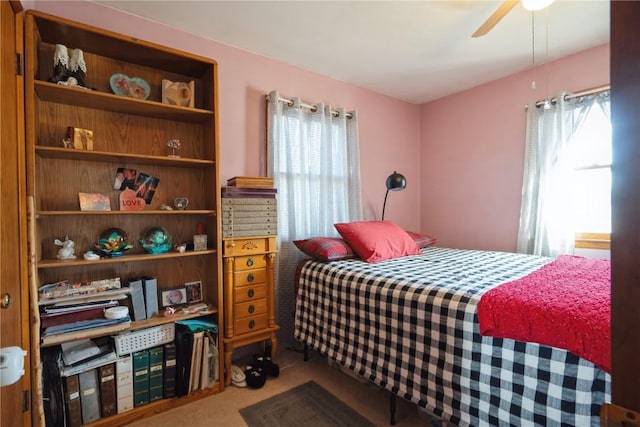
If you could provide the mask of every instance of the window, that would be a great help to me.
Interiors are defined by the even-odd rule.
[[[607,98],[606,102],[594,104],[571,139],[570,146],[574,169],[572,178],[574,215],[575,221],[576,247],[588,248],[609,249],[611,226],[611,170],[612,148],[612,132],[610,118],[610,103]]]

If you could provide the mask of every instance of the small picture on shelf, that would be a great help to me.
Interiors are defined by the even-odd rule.
[[[107,195],[96,193],[78,193],[79,197],[80,207],[81,211],[111,211],[110,199]]]
[[[203,300],[202,285],[202,281],[195,281],[193,282],[189,282],[185,284],[187,303],[192,304],[190,303],[199,302]]]
[[[139,173],[137,177],[135,184],[135,188],[136,196],[144,199],[146,204],[150,204],[157,188],[159,182],[159,178],[143,173]]]
[[[166,289],[161,291],[161,299],[162,307],[168,307],[185,304],[187,303],[187,293],[186,288],[182,287],[183,288],[176,288]]]
[[[116,171],[113,187],[114,190],[121,190],[129,189],[134,190],[136,181],[137,173],[136,169],[130,169],[122,167],[118,167]]]

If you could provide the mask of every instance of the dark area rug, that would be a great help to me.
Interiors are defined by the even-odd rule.
[[[321,427],[334,426],[375,427],[372,423],[315,382],[310,381],[306,383],[245,408],[239,411],[249,427]]]

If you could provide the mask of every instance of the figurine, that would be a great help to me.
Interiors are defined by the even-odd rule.
[[[54,243],[58,246],[62,246],[62,248],[58,250],[57,258],[61,260],[71,260],[76,259],[76,256],[74,255],[75,249],[74,250],[75,244],[71,239],[70,241],[67,234],[64,241],[58,240],[60,239],[55,239]]]

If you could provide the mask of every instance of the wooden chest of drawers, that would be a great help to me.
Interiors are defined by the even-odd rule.
[[[229,238],[223,240],[225,321],[224,326],[226,385],[230,384],[230,372],[232,356],[234,348],[262,341],[271,340],[272,356],[273,360],[277,349],[277,343],[276,332],[279,328],[275,322],[274,277],[274,265],[276,254],[276,236],[255,236],[253,237]]]

